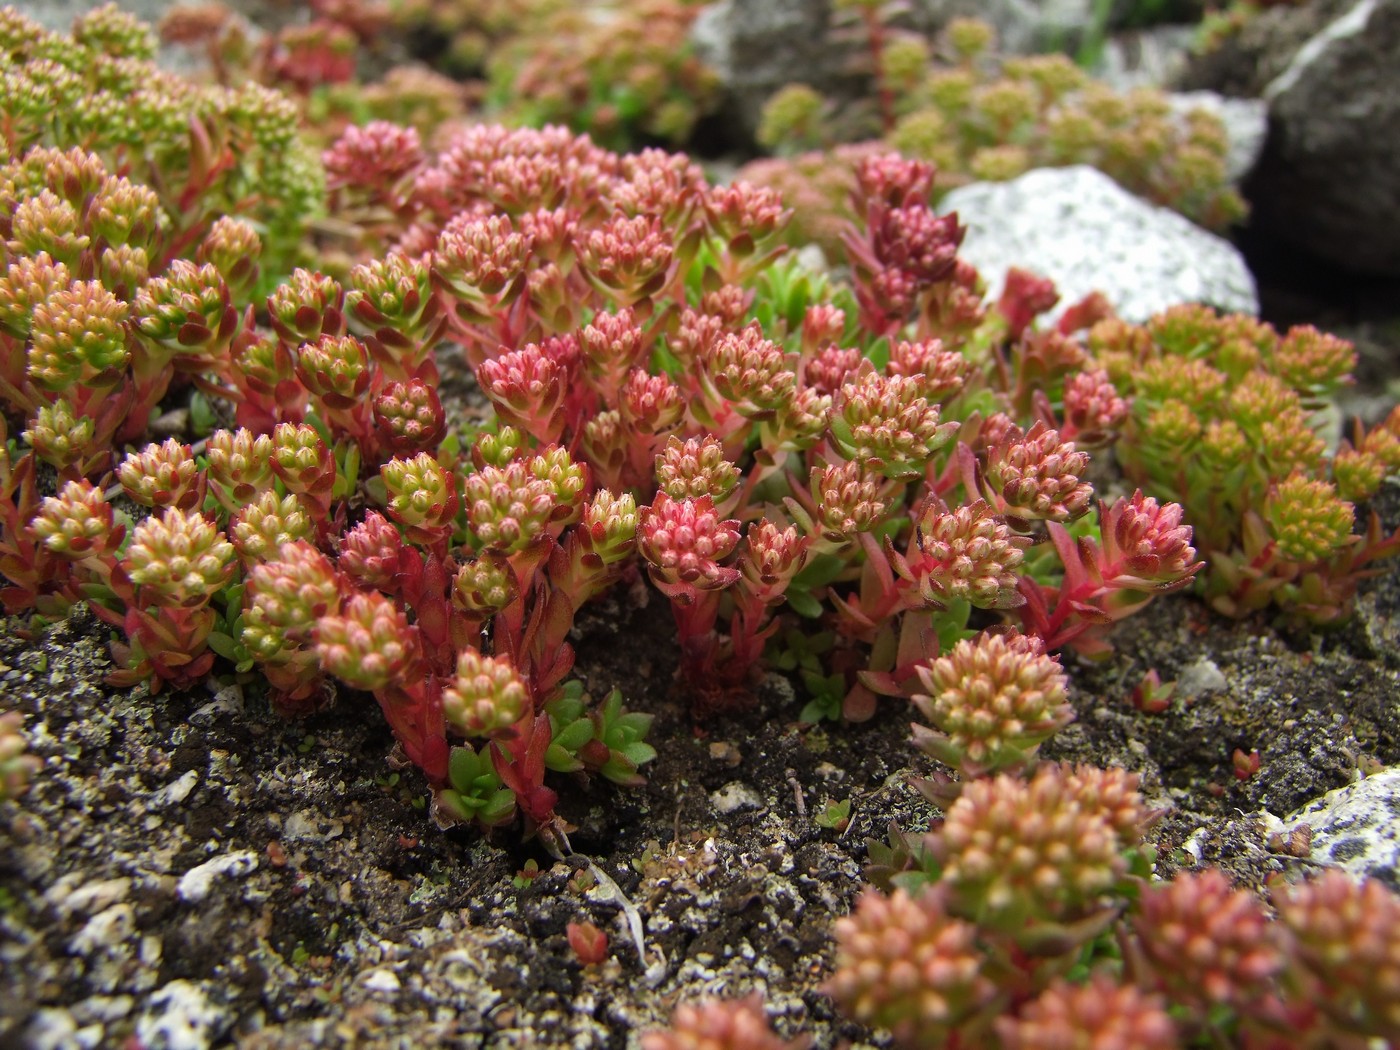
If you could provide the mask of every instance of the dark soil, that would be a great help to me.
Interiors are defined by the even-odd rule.
[[[101,625],[82,613],[31,643],[12,620],[0,641],[2,706],[18,708],[44,769],[23,801],[0,806],[0,946],[8,990],[0,1000],[0,1045],[189,1047],[628,1046],[685,998],[762,990],[782,1031],[811,1031],[822,1048],[862,1033],[836,1019],[820,988],[830,963],[829,926],[859,892],[867,836],[882,837],[890,820],[918,830],[934,815],[905,782],[931,766],[907,744],[907,710],[890,701],[865,725],[800,725],[801,700],[784,678],[769,676],[747,712],[696,726],[689,716],[665,600],[639,583],[620,586],[589,610],[576,636],[581,675],[595,696],[617,684],[633,708],[654,712],[657,758],[641,791],[561,777],[562,808],[576,853],[560,861],[510,828],[490,836],[432,825],[420,776],[391,766],[389,733],[371,699],[347,693],[332,710],[296,724],[278,718],[252,684],[181,696],[103,687],[108,665]],[[1114,634],[1117,653],[1103,665],[1070,660],[1079,720],[1045,747],[1046,757],[1123,765],[1141,773],[1148,798],[1169,810],[1155,832],[1161,875],[1203,861],[1221,864],[1249,886],[1303,863],[1266,849],[1261,810],[1277,816],[1354,778],[1358,764],[1400,762],[1395,610],[1400,599],[1400,573],[1393,567],[1366,587],[1355,622],[1325,639],[1284,639],[1259,622],[1222,622],[1189,597],[1164,598]],[[1160,715],[1138,713],[1126,699],[1149,667],[1193,693]],[[566,942],[567,923],[591,920],[611,938],[606,962],[583,967]],[[829,802],[851,799],[853,819],[842,833],[815,822]],[[1261,752],[1260,772],[1242,782],[1231,771],[1234,749]],[[633,943],[619,894],[641,923],[642,946]]]

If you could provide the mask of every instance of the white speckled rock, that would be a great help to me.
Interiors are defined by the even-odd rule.
[[[727,814],[743,810],[760,809],[763,804],[762,799],[753,788],[739,781],[734,781],[727,784],[720,789],[711,793],[711,802],[717,812]]]
[[[136,1026],[136,1034],[144,1050],[207,1050],[229,1026],[232,1018],[224,1007],[210,999],[201,984],[186,980],[175,980],[167,984],[153,994]]]
[[[1380,878],[1394,888],[1400,889],[1400,768],[1393,767],[1326,794],[1299,809],[1283,820],[1282,827],[1289,830],[1305,823],[1312,827],[1311,860],[1320,863],[1340,866],[1354,875]]]
[[[219,877],[242,878],[258,868],[257,853],[245,850],[222,855],[214,858],[189,870],[180,878],[177,888],[178,898],[187,903],[198,903],[204,900],[212,890],[213,884]]]
[[[1060,293],[1059,310],[1096,290],[1102,291],[1126,320],[1139,323],[1171,305],[1200,301],[1227,311],[1258,313],[1258,299],[1254,281],[1240,253],[1225,240],[1198,227],[1180,215],[1138,199],[1101,172],[1085,165],[1065,168],[1035,170],[1007,183],[975,183],[952,191],[939,204],[943,212],[956,211],[968,230],[961,254],[981,271],[994,301],[999,296],[1007,269],[1013,265],[1053,279]]]

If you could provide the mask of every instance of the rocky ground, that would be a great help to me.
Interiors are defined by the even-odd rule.
[[[669,612],[656,592],[625,582],[588,610],[575,639],[581,675],[597,697],[618,685],[631,707],[657,715],[651,738],[659,753],[643,790],[563,778],[561,812],[572,825],[572,852],[559,858],[507,828],[490,837],[433,825],[421,776],[394,764],[387,728],[370,698],[345,692],[333,710],[295,724],[273,714],[256,681],[219,683],[189,696],[107,688],[106,628],[83,613],[35,638],[0,619],[0,710],[17,709],[43,769],[22,801],[0,804],[0,1048],[401,1047],[635,1047],[639,1033],[666,1020],[677,1001],[760,990],[780,1031],[812,1033],[816,1047],[883,1044],[837,1017],[820,991],[831,961],[830,925],[861,889],[867,837],[883,837],[891,820],[916,830],[936,816],[906,784],[931,765],[908,744],[908,707],[888,701],[866,725],[801,724],[802,698],[783,676],[769,676],[746,712],[696,725],[679,681]],[[1254,887],[1275,874],[1335,862],[1397,882],[1397,867],[1369,833],[1315,834],[1311,851],[1295,857],[1270,840],[1294,810],[1376,768],[1400,765],[1400,560],[1364,585],[1356,619],[1330,635],[1280,634],[1262,621],[1225,622],[1188,595],[1162,599],[1116,632],[1114,657],[1097,666],[1070,659],[1078,721],[1044,748],[1045,756],[1120,765],[1142,773],[1145,792],[1168,811],[1153,833],[1160,873],[1215,862]],[[1365,389],[1376,396],[1393,373],[1400,328],[1362,320]],[[1132,709],[1128,697],[1149,668],[1179,685],[1170,710],[1153,716]],[[609,934],[606,961],[583,966],[566,939],[566,924],[586,920]],[[1376,504],[1388,529],[1400,527],[1400,492],[1388,489]],[[829,803],[850,800],[851,820],[843,830],[819,822]],[[1231,764],[1235,751],[1260,752],[1259,772],[1240,781]]]
[[[867,836],[882,837],[890,820],[918,829],[932,816],[905,783],[928,765],[907,743],[908,709],[891,701],[867,725],[801,725],[792,685],[772,675],[745,714],[695,726],[675,674],[669,617],[656,594],[624,584],[591,609],[576,638],[584,678],[595,693],[619,685],[632,706],[657,714],[648,787],[630,791],[602,782],[564,784],[562,812],[577,829],[562,860],[506,829],[491,837],[433,826],[419,775],[393,767],[386,728],[369,698],[345,694],[333,710],[301,723],[278,719],[253,684],[224,683],[192,696],[113,690],[101,684],[108,665],[101,626],[83,614],[30,641],[11,620],[0,641],[3,706],[19,708],[44,769],[23,801],[0,806],[0,954],[10,993],[0,999],[0,1044],[39,1047],[549,1046],[622,1048],[688,998],[763,990],[779,1029],[814,1033],[819,1048],[868,1037],[835,1017],[820,988],[830,962],[829,926],[859,890]],[[1079,720],[1045,748],[1048,757],[1121,764],[1142,773],[1149,798],[1170,810],[1154,833],[1162,874],[1201,862],[1221,863],[1247,883],[1329,858],[1292,858],[1267,843],[1277,818],[1372,767],[1400,762],[1399,567],[1366,585],[1357,620],[1329,637],[1282,637],[1259,622],[1225,623],[1188,596],[1163,599],[1115,634],[1116,656],[1100,666],[1071,662]],[[1180,685],[1171,710],[1153,716],[1134,711],[1126,699],[1148,667]],[[606,961],[582,966],[564,936],[569,921],[592,921],[610,936]],[[841,832],[817,822],[829,802],[851,800],[852,820]],[[1244,782],[1232,775],[1234,749],[1261,752],[1260,771]],[[1392,492],[1382,507],[1394,528],[1400,503]]]

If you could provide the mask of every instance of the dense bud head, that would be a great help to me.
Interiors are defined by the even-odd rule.
[[[262,247],[262,242],[255,227],[248,221],[231,216],[222,216],[214,222],[198,248],[197,258],[200,263],[212,265],[219,272],[234,299],[240,303],[245,302],[257,278]]]
[[[741,179],[725,185],[710,188],[704,197],[705,220],[710,233],[726,244],[730,251],[742,256],[751,253],[757,245],[764,244],[780,233],[791,218],[792,212],[784,207],[779,194],[770,188],[755,186]]]
[[[804,363],[803,378],[806,386],[825,394],[835,394],[856,372],[864,357],[859,350],[852,348],[845,349],[829,343]]]
[[[1238,1009],[1259,998],[1262,991],[1283,968],[1284,960],[1269,920],[1256,896],[1246,889],[1233,889],[1226,875],[1215,867],[1180,873],[1170,882],[1151,884],[1143,890],[1132,925],[1137,935],[1137,946],[1150,965],[1155,986],[1177,1003],[1188,1004],[1201,1016],[1220,1003]]]
[[[154,60],[157,49],[157,38],[153,30],[134,15],[123,10],[115,3],[108,3],[83,13],[74,20],[71,33],[74,42],[114,58],[128,57],[144,61]]]
[[[515,230],[509,217],[502,215],[485,216],[463,211],[449,222],[439,237],[433,259],[433,271],[454,293],[465,297],[498,295],[514,283],[524,272],[532,251],[532,238]]]
[[[1066,422],[1081,439],[1106,437],[1119,429],[1126,422],[1130,409],[1129,401],[1122,398],[1104,370],[1077,372],[1066,380],[1064,391],[1064,406]]]
[[[21,338],[25,338],[29,333],[35,308],[72,283],[69,270],[63,263],[54,261],[45,251],[32,255],[22,255],[10,262],[0,281],[0,327]]]
[[[215,494],[226,509],[232,511],[249,503],[261,492],[271,489],[273,482],[272,466],[273,440],[269,435],[253,433],[244,427],[236,431],[221,429],[210,436],[205,447],[208,480]]]
[[[321,154],[329,189],[348,187],[386,192],[422,164],[423,154],[420,136],[416,128],[404,127],[385,121],[375,120],[363,126],[349,126],[329,149]]]
[[[940,281],[948,277],[955,264],[957,251],[966,230],[959,225],[956,214],[938,216],[926,203],[889,209],[871,230],[872,246],[875,257],[881,265],[899,273],[919,287]]]
[[[454,476],[429,453],[422,452],[409,459],[394,458],[380,467],[380,475],[386,488],[388,513],[396,521],[412,529],[434,530],[449,529],[456,515],[459,504]]]
[[[369,510],[362,522],[346,532],[342,538],[337,565],[361,585],[389,592],[394,590],[400,562],[400,553],[404,545],[398,530],[379,511]]]
[[[188,366],[197,369],[213,362],[212,357],[219,353],[219,343],[232,336],[232,325],[238,317],[231,309],[230,294],[219,271],[211,264],[199,265],[177,258],[163,275],[148,281],[137,294],[134,304],[137,327],[143,336],[167,349],[176,359],[189,358]]]
[[[926,397],[923,376],[886,376],[869,371],[842,387],[831,427],[832,438],[843,455],[850,460],[866,462],[891,478],[911,478],[920,474],[933,455],[951,441],[959,426],[956,422],[940,423],[940,408]]]
[[[171,507],[149,517],[136,526],[123,561],[127,574],[147,599],[160,606],[202,607],[231,579],[236,567],[235,550],[215,525],[197,511]]]
[[[574,464],[565,450],[556,448],[527,460],[514,460],[501,467],[489,465],[463,479],[463,494],[473,535],[482,546],[498,548],[508,554],[519,551],[547,532],[556,532],[579,514],[587,479],[587,469],[581,464]]]
[[[887,897],[870,888],[860,895],[854,911],[834,924],[837,951],[835,968],[827,990],[845,1012],[862,1023],[888,1029],[901,1046],[942,1046],[952,1030],[995,998],[998,986],[982,971],[984,954],[975,925],[949,915],[944,891],[930,887],[916,897],[899,888]]]
[[[1339,497],[1334,484],[1295,473],[1271,490],[1265,502],[1264,517],[1282,558],[1300,564],[1309,564],[1327,558],[1350,543],[1354,524],[1354,507]]]
[[[518,673],[508,660],[488,657],[468,648],[458,656],[455,680],[444,691],[442,700],[444,716],[450,728],[465,737],[497,737],[508,734],[529,708],[530,700],[527,688]]]
[[[665,283],[674,253],[674,246],[669,232],[656,218],[640,215],[634,217],[618,214],[596,226],[579,232],[575,239],[580,271],[599,291],[615,299],[620,305],[629,306],[658,292]]]
[[[638,323],[632,310],[625,308],[615,313],[599,313],[582,329],[580,341],[587,372],[604,396],[611,399],[626,374],[634,368],[645,365],[644,357],[647,347],[643,330]]]
[[[675,333],[668,341],[668,348],[682,361],[687,363],[706,360],[713,346],[728,326],[723,318],[687,307],[683,310]]]
[[[753,995],[743,999],[710,1001],[676,1007],[669,1030],[648,1032],[642,1036],[642,1050],[805,1050],[809,1040],[802,1038],[787,1043],[773,1032],[764,1014],[760,996]]]
[[[795,526],[781,527],[769,519],[761,519],[749,525],[740,561],[740,569],[753,593],[777,601],[794,576],[806,565],[810,538],[801,534]]]
[[[1053,308],[1060,299],[1053,280],[1014,266],[1007,270],[1004,289],[996,307],[1004,317],[1013,338],[1018,338],[1037,316]]]
[[[178,506],[184,509],[198,509],[203,500],[204,485],[190,447],[171,438],[159,445],[151,444],[141,451],[132,453],[125,457],[118,470],[118,477],[125,492],[133,501],[146,507],[159,508]]]
[[[368,390],[373,377],[368,351],[364,344],[353,336],[323,334],[317,341],[303,344],[296,353],[296,367],[298,378],[312,396],[330,410],[346,410],[357,404]]]
[[[859,461],[812,468],[809,485],[811,493],[818,506],[818,523],[825,538],[836,541],[850,540],[860,533],[869,531],[883,520],[887,506],[883,493],[883,479],[869,470]]]
[[[472,447],[471,460],[478,469],[483,469],[488,466],[504,467],[520,455],[524,438],[520,431],[510,425],[503,425],[495,433],[485,432],[479,434]]]
[[[1218,403],[1224,395],[1228,380],[1224,373],[1201,360],[1167,357],[1149,361],[1127,378],[1135,387],[1138,396],[1154,403],[1177,401],[1196,406],[1202,411]]]
[[[92,419],[85,416],[75,418],[71,405],[62,397],[51,404],[42,404],[37,408],[28,428],[23,433],[23,437],[41,459],[62,471],[81,462],[93,452],[95,425]]]
[[[1247,430],[1254,430],[1290,412],[1301,410],[1301,401],[1296,391],[1277,376],[1261,371],[1254,371],[1245,376],[1239,385],[1229,393],[1224,409],[1230,418]]]
[[[1161,1000],[1131,985],[1120,985],[1101,972],[1088,983],[1080,986],[1058,979],[1013,1017],[998,1017],[995,1028],[1004,1050],[1054,1050],[1073,1048],[1087,1050],[1173,1050],[1182,1045],[1173,1021]]]
[[[844,311],[833,305],[826,303],[817,303],[808,307],[804,315],[801,332],[801,344],[804,355],[810,355],[818,352],[827,346],[842,341],[846,324],[846,315]]]
[[[894,208],[928,203],[936,174],[933,164],[906,158],[896,153],[883,153],[862,158],[855,169],[857,200],[861,203],[857,213],[864,213],[866,206],[880,204]]]
[[[129,359],[126,325],[128,307],[97,281],[73,283],[59,290],[34,307],[28,356],[28,374],[35,383],[49,390],[60,392],[79,384],[110,384],[118,371],[125,368]]]
[[[405,337],[412,338],[421,334],[436,312],[431,285],[431,268],[428,260],[395,250],[382,259],[375,259],[352,268],[349,275],[351,290],[347,295],[347,309],[364,324],[374,327],[386,326]]]
[[[633,431],[643,434],[660,434],[677,426],[685,414],[686,400],[680,388],[665,375],[651,375],[639,367],[629,372],[618,395],[618,408],[621,418]]]
[[[139,288],[150,279],[150,261],[148,252],[143,248],[125,245],[104,250],[97,261],[97,277],[104,285],[118,294],[119,298],[129,299],[133,289]]]
[[[1122,497],[1105,511],[1101,525],[1108,566],[1120,562],[1119,572],[1155,585],[1170,585],[1193,575],[1200,566],[1192,545],[1193,531],[1191,526],[1182,524],[1183,508],[1175,503],[1161,504],[1137,490],[1132,497]]]
[[[375,398],[373,404],[373,416],[377,430],[391,450],[397,453],[412,453],[436,448],[446,430],[445,413],[434,386],[415,378],[406,383],[396,382],[388,384]]]
[[[1018,768],[1037,751],[1041,744],[1074,719],[1074,711],[1067,699],[1067,680],[1057,659],[1046,654],[1038,640],[1017,635],[982,635],[958,643],[949,653],[917,668],[924,691],[912,699],[925,718],[939,731],[937,736],[916,731],[915,741],[936,758],[960,770],[965,777],[984,776],[992,772]]]
[[[1384,459],[1370,452],[1351,449],[1343,449],[1337,453],[1332,463],[1332,475],[1340,497],[1354,503],[1368,500],[1378,491],[1388,472]]]
[[[331,452],[325,445],[315,428],[307,424],[280,423],[275,427],[272,437],[273,445],[271,459],[272,470],[292,492],[306,494],[329,486],[335,478],[335,462]]]
[[[1171,449],[1178,452],[1184,452],[1202,435],[1203,428],[1199,413],[1187,401],[1171,398],[1149,412],[1143,426],[1143,443],[1157,449]]]
[[[580,527],[587,547],[608,566],[626,559],[634,550],[638,527],[638,510],[635,497],[628,492],[615,497],[609,489],[600,489],[585,507]]]
[[[734,490],[741,476],[738,468],[726,458],[722,443],[714,436],[706,435],[699,438],[682,439],[673,435],[655,459],[656,476],[660,490],[676,500],[706,496],[721,504]]]
[[[668,224],[683,226],[698,196],[707,187],[701,169],[683,154],[669,153],[660,149],[649,148],[621,157],[621,172],[602,186],[602,201],[607,208],[631,216],[642,214],[661,216]]]
[[[578,226],[578,215],[570,208],[562,207],[554,209],[543,209],[526,212],[517,217],[520,233],[532,241],[535,256],[563,265],[572,260],[573,245]]]
[[[1335,868],[1305,882],[1276,889],[1271,896],[1279,921],[1289,934],[1291,955],[1309,980],[1308,992],[1326,1015],[1344,1031],[1391,1042],[1400,1037],[1400,898],[1382,882],[1374,877],[1359,882],[1342,870]]]
[[[930,501],[919,518],[914,540],[903,563],[895,563],[899,574],[917,585],[924,602],[933,606],[942,606],[957,598],[982,609],[1010,608],[1020,603],[1016,584],[1027,540],[1014,534],[1005,521],[993,512],[983,499],[948,510],[943,504]]]
[[[970,362],[961,354],[945,349],[941,340],[935,338],[918,341],[897,340],[892,344],[886,371],[891,376],[923,377],[922,391],[925,397],[932,402],[945,402],[961,392],[971,371]]]
[[[1301,406],[1291,405],[1259,426],[1256,450],[1271,477],[1285,477],[1295,472],[1314,474],[1319,473],[1326,451],[1326,440],[1311,427],[1308,413]]]
[[[745,317],[752,302],[754,292],[740,285],[725,284],[703,293],[700,304],[700,311],[709,316],[717,317],[727,326],[735,326]]]
[[[1400,472],[1400,429],[1395,425],[1397,414],[1393,411],[1390,417],[1383,426],[1371,430],[1363,440],[1361,450],[1379,460],[1385,467],[1388,474]]]
[[[1327,392],[1350,380],[1350,372],[1356,365],[1356,353],[1352,343],[1307,325],[1292,327],[1279,344],[1270,366],[1271,370],[1284,381],[1296,389],[1311,392]]]
[[[459,609],[476,616],[491,616],[515,602],[519,594],[518,580],[505,555],[499,551],[488,549],[478,558],[462,564],[454,578],[452,600]]]
[[[1081,516],[1089,510],[1093,494],[1092,486],[1081,480],[1089,465],[1088,453],[1077,451],[1074,442],[1062,441],[1058,432],[1038,422],[1023,438],[999,442],[990,452],[986,473],[986,486],[994,499],[1001,503],[1006,514],[1023,519],[1065,522]]]
[[[1065,792],[1089,810],[1103,818],[1117,837],[1121,849],[1128,851],[1140,847],[1145,834],[1160,816],[1160,812],[1148,810],[1139,790],[1141,776],[1119,767],[1101,768],[1093,765],[1061,763],[1057,768],[1063,779]]]
[[[650,506],[641,509],[639,524],[639,548],[652,569],[653,578],[660,584],[684,583],[701,590],[722,589],[735,581],[739,572],[720,565],[734,550],[739,540],[738,521],[721,519],[710,496],[675,500],[663,491],[658,493]]]
[[[38,514],[30,524],[34,534],[52,554],[73,560],[105,554],[120,538],[121,532],[114,533],[113,513],[101,491],[86,480],[68,482],[57,496],[46,497],[42,502]]]
[[[279,498],[275,491],[268,489],[238,511],[231,520],[228,528],[229,538],[241,558],[247,563],[270,560],[286,545],[298,541],[311,541],[315,534],[315,524],[295,493]]]
[[[158,195],[146,186],[134,184],[124,177],[108,176],[88,207],[87,220],[90,231],[109,246],[131,245],[145,249],[151,247],[163,222]]]
[[[248,578],[248,598],[241,640],[252,655],[264,663],[285,663],[292,652],[309,644],[318,623],[325,617],[337,614],[340,608],[339,580],[331,563],[307,541],[299,540],[285,543],[277,548],[273,557],[253,566]]]
[[[1018,931],[1028,920],[1071,921],[1093,913],[1127,870],[1120,841],[1109,815],[1080,798],[1080,789],[1062,767],[1048,766],[1039,770],[1029,782],[1008,774],[965,782],[957,800],[948,808],[942,829],[930,835],[927,843],[941,866],[957,914],[976,916],[981,924]]]
[[[340,334],[343,330],[344,291],[335,278],[297,267],[286,282],[279,285],[268,298],[267,305],[272,324],[281,339],[290,347],[318,340],[323,333]]]
[[[84,230],[78,209],[45,188],[36,195],[23,199],[15,209],[10,221],[10,238],[5,244],[13,255],[36,255],[42,252],[72,268],[76,268],[92,240]]]
[[[410,683],[417,674],[419,647],[416,631],[396,603],[375,592],[355,594],[343,604],[340,613],[320,617],[312,631],[316,650],[322,669],[356,689],[376,691],[396,682]]]
[[[791,403],[796,389],[796,375],[789,367],[790,361],[780,345],[764,337],[758,323],[752,323],[738,333],[721,332],[702,361],[706,378],[720,396],[734,403],[734,409],[743,415],[763,418]]]
[[[568,373],[540,344],[530,343],[518,350],[507,352],[484,362],[477,368],[476,375],[482,390],[493,403],[502,419],[545,444],[553,442],[561,436],[565,421],[564,406],[568,391]]]
[[[621,414],[615,410],[606,410],[596,414],[584,424],[580,448],[585,459],[594,469],[598,477],[610,483],[622,484],[629,459],[633,452],[638,435],[624,424]]]

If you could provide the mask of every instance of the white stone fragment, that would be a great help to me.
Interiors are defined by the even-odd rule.
[[[968,231],[960,253],[981,272],[993,302],[1000,296],[1008,268],[1017,267],[1054,280],[1061,299],[1050,317],[1094,291],[1101,291],[1124,319],[1138,324],[1173,304],[1202,302],[1228,312],[1258,313],[1258,299],[1254,281],[1240,253],[1224,239],[1198,227],[1179,214],[1137,198],[1095,168],[1081,166],[1035,170],[1007,183],[974,183],[951,191],[940,203],[941,212],[956,212]]]
[[[136,1035],[143,1050],[207,1050],[227,1027],[231,1019],[227,1009],[209,999],[204,988],[196,982],[180,979],[167,984],[153,994],[136,1025]]]
[[[256,853],[244,850],[216,857],[188,871],[180,878],[177,888],[178,898],[187,903],[198,903],[207,898],[212,889],[213,882],[219,877],[242,878],[257,869],[258,861]]]
[[[727,814],[743,810],[760,809],[763,805],[762,799],[753,788],[739,781],[732,781],[710,795],[712,804],[717,812]]]
[[[360,977],[360,982],[367,990],[381,994],[390,995],[398,993],[401,988],[401,982],[395,973],[387,969],[379,968],[367,973]]]
[[[1291,831],[1303,823],[1312,827],[1310,859],[1317,863],[1341,867],[1357,877],[1378,877],[1394,888],[1400,888],[1400,767],[1392,767],[1329,792],[1284,818],[1283,826]]]

